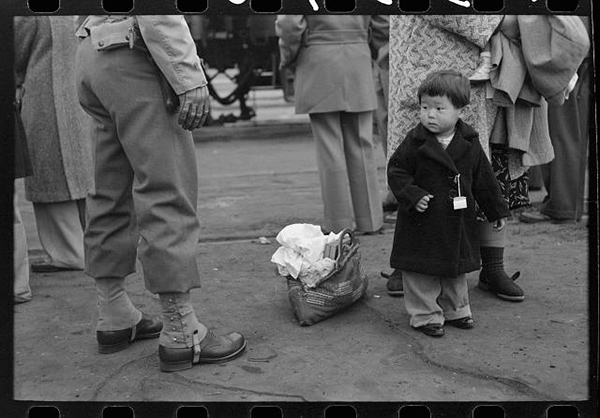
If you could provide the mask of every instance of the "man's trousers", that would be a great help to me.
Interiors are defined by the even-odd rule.
[[[84,227],[80,211],[85,211],[85,204],[83,199],[60,202],[33,202],[34,213],[40,242],[49,259],[49,263],[54,266],[75,269],[84,269],[84,245],[83,241]]]
[[[144,51],[123,47],[107,51],[95,51],[88,36],[79,44],[76,63],[77,86],[80,103],[92,119],[91,133],[94,149],[95,189],[88,197],[88,223],[85,234],[86,273],[95,278],[123,277],[135,271],[136,254],[142,265],[147,289],[153,293],[186,292],[200,284],[195,257],[199,233],[199,224],[196,213],[198,187],[195,149],[191,133],[183,130],[177,123],[177,114],[169,114],[166,109],[157,74],[158,70]]]
[[[345,228],[356,229],[362,232],[374,232],[383,226],[383,214],[380,197],[376,162],[372,137],[373,127],[372,123],[373,111],[366,112],[331,112],[310,114],[311,125],[316,144],[317,161],[320,177],[321,190],[324,207],[324,229],[337,232]]]
[[[580,221],[584,211],[585,175],[588,161],[587,154],[590,131],[589,120],[591,93],[591,76],[592,72],[590,58],[586,58],[578,71],[579,79],[569,97],[561,106],[548,106],[549,126],[549,131],[555,154],[554,160],[545,165],[541,166],[544,183],[548,196],[540,212],[555,219]]]

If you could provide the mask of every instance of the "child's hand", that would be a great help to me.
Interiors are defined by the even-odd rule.
[[[433,195],[429,194],[420,199],[419,201],[415,206],[416,210],[421,213],[425,211],[428,207],[429,200],[430,201],[433,197]]]
[[[495,232],[499,232],[500,231],[505,227],[506,223],[506,218],[502,218],[498,220],[493,222],[493,229]]]

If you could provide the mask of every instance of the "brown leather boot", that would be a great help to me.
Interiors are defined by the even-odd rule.
[[[242,334],[235,332],[221,336],[216,335],[197,320],[195,313],[190,301],[190,297],[189,293],[172,293],[159,295],[162,307],[162,317],[165,325],[161,333],[159,343],[159,355],[161,371],[170,372],[185,370],[196,364],[207,363],[218,363],[232,360],[242,354],[246,346],[246,341]]]
[[[194,344],[192,348],[170,348],[159,345],[159,355],[161,371],[170,372],[185,370],[191,368],[194,364],[211,363],[223,363],[234,359],[241,355],[245,349],[246,345],[246,341],[242,334],[235,332],[218,336],[209,330],[201,341],[198,336],[198,332],[194,331],[193,338]]]

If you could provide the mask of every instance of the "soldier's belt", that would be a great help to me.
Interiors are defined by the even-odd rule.
[[[304,42],[305,45],[323,44],[344,44],[367,43],[369,42],[369,31],[365,30],[332,30],[330,31],[308,31],[305,33]]]

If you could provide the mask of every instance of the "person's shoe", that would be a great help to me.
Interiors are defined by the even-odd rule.
[[[398,209],[398,205],[397,201],[391,201],[387,200],[383,202],[382,203],[382,208],[384,212],[393,212],[397,210]]]
[[[516,272],[511,278],[506,275],[500,275],[492,280],[489,276],[482,271],[479,277],[478,287],[483,290],[495,294],[498,298],[509,301],[516,302],[523,301],[525,297],[523,289],[514,282],[520,277],[520,272]]]
[[[384,219],[384,223],[395,224],[396,224],[397,220],[397,211],[393,212],[392,212],[385,214]]]
[[[523,212],[519,215],[519,219],[521,222],[530,224],[548,222],[556,224],[561,224],[576,223],[576,219],[566,219],[554,218],[550,216],[543,214],[540,212]]]
[[[382,207],[384,212],[393,212],[397,210],[399,205],[395,197],[389,189],[387,193],[382,202]]]
[[[383,226],[378,229],[373,231],[357,231],[359,230],[354,231],[354,234],[357,236],[365,236],[380,235],[385,233],[384,226]]]
[[[75,268],[68,267],[64,267],[53,265],[45,261],[36,262],[32,263],[31,267],[31,271],[35,273],[51,273],[67,271],[72,271],[83,270]]]
[[[29,302],[33,299],[30,297],[24,297],[15,295],[14,298],[14,304],[20,304]]]
[[[246,347],[246,341],[243,335],[237,332],[233,332],[225,335],[217,336],[208,329],[206,336],[202,341],[198,341],[197,332],[193,334],[194,347],[190,348],[170,348],[159,345],[160,370],[166,372],[172,372],[184,370],[191,368],[194,364],[227,362],[236,358],[243,353]]]
[[[426,325],[418,327],[414,327],[414,329],[419,331],[428,336],[435,337],[441,337],[445,334],[444,333],[443,325],[430,323]]]
[[[387,277],[388,279],[386,286],[388,294],[394,297],[399,297],[404,295],[403,285],[402,278],[402,271],[397,269],[393,269],[395,270]]]
[[[452,320],[446,320],[445,323],[454,327],[462,329],[472,329],[474,326],[474,320],[470,317],[465,317],[461,318]]]
[[[492,69],[491,57],[491,53],[487,52],[480,53],[481,63],[475,71],[469,78],[469,80],[474,82],[485,81],[490,79],[490,73]]]
[[[135,341],[145,339],[158,338],[162,329],[163,325],[158,317],[150,317],[142,312],[142,319],[134,326],[127,329],[112,331],[97,331],[96,334],[98,343],[99,353],[104,354],[114,353],[122,350],[126,348]]]

